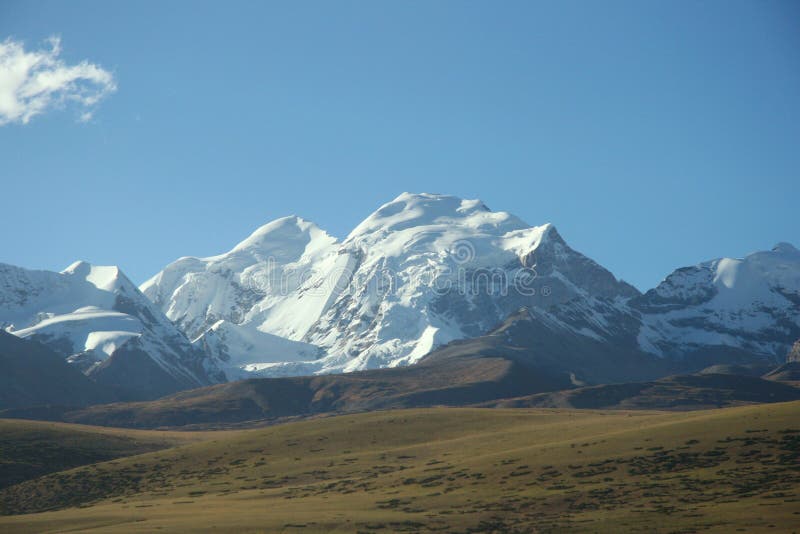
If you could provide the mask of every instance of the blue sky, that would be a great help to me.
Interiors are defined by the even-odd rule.
[[[71,66],[86,60],[112,74],[114,87],[96,106],[55,105],[24,123],[11,121],[0,127],[0,221],[4,234],[0,261],[35,268],[60,270],[76,259],[120,266],[139,283],[179,256],[225,252],[261,224],[280,216],[297,213],[342,238],[370,212],[403,191],[436,192],[481,199],[492,209],[512,212],[533,225],[553,221],[568,243],[644,290],[675,268],[719,256],[740,256],[787,240],[800,247],[800,31],[800,4],[791,1],[475,2],[13,2],[0,2],[0,42],[9,39],[32,51],[48,48],[47,38],[60,35],[60,60]]]

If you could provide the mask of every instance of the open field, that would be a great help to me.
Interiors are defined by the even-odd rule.
[[[104,461],[173,447],[208,438],[202,433],[141,431],[35,421],[13,420],[0,420],[0,488],[49,473]]]
[[[204,441],[52,473],[0,491],[0,513],[0,523],[2,532],[95,531],[99,532],[216,531],[460,532],[605,531],[677,532],[800,531],[800,401],[683,413],[517,409],[434,408],[377,412],[310,420],[254,430],[187,433],[185,438]],[[138,436],[134,431],[115,430],[119,436]]]

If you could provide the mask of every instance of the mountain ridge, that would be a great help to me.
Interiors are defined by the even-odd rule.
[[[141,286],[144,293],[197,342],[222,318],[231,338],[257,339],[259,333],[272,334],[318,347],[322,359],[280,361],[270,352],[270,342],[248,344],[247,351],[232,348],[229,360],[246,362],[245,352],[264,350],[261,360],[252,360],[242,366],[259,369],[262,376],[272,376],[360,370],[411,364],[439,345],[455,339],[482,334],[522,305],[545,304],[592,292],[608,298],[639,295],[637,290],[591,260],[570,248],[552,224],[533,227],[507,212],[492,212],[480,200],[466,200],[446,195],[403,193],[365,218],[341,243],[332,239],[321,245],[307,242],[325,253],[315,268],[299,254],[277,259],[270,265],[252,265],[237,272],[226,271],[225,280],[213,273],[221,269],[217,264],[229,262],[229,253],[205,259],[201,270],[196,263],[179,273],[179,259]],[[307,269],[302,283],[282,285],[287,291],[277,295],[272,285],[259,292],[244,282],[256,270],[272,275],[296,268]],[[220,314],[219,296],[231,293],[238,297]],[[311,319],[300,328],[286,328],[297,314]],[[208,277],[214,277],[213,291],[207,292],[202,287]],[[486,283],[492,284],[496,295],[481,294]],[[196,323],[204,323],[206,331],[196,328]]]
[[[216,381],[217,370],[214,362],[193,347],[185,337],[138,289],[117,266],[95,266],[80,260],[61,272],[31,270],[0,263],[0,323],[5,331],[21,338],[36,340],[48,346],[97,383],[120,391],[125,397],[153,398],[182,389],[207,385]],[[147,369],[146,378],[136,375],[142,369]]]
[[[571,249],[552,223],[534,227],[506,212],[492,212],[481,200],[465,200],[449,195],[405,193],[377,208],[340,241],[319,230],[329,240],[319,246],[326,258],[298,263],[299,253],[262,270],[271,274],[305,268],[304,282],[280,286],[287,291],[277,294],[272,287],[260,292],[242,281],[250,279],[253,271],[229,272],[227,285],[189,302],[182,298],[189,288],[195,288],[205,273],[183,272],[171,284],[156,284],[157,275],[142,288],[167,314],[182,323],[204,322],[206,330],[192,329],[190,338],[222,347],[221,359],[237,363],[228,366],[228,376],[286,376],[360,370],[411,364],[449,341],[479,337],[520,307],[533,309],[539,320],[552,326],[553,335],[577,335],[601,340],[618,348],[634,346],[641,352],[672,359],[697,359],[699,368],[718,363],[744,363],[753,359],[779,360],[789,341],[800,336],[800,252],[787,242],[740,259],[721,258],[674,270],[656,287],[642,293],[591,259]],[[219,325],[217,312],[191,310],[216,310],[218,295],[232,292],[238,296]],[[254,235],[271,225],[305,221],[293,215],[262,226]],[[278,348],[272,334],[300,344]],[[718,317],[703,317],[708,304],[716,307]],[[303,316],[302,328],[287,328],[285,323],[296,325],[295,316]],[[226,254],[211,258],[224,262]],[[221,331],[226,340],[215,341]]]
[[[493,354],[560,377],[569,376],[575,385],[651,380],[673,373],[696,372],[708,366],[775,366],[800,334],[800,251],[786,242],[742,258],[720,258],[673,270],[659,285],[643,293],[568,245],[552,223],[532,227],[513,214],[491,211],[483,202],[446,195],[403,193],[370,214],[341,241],[306,219],[293,215],[265,223],[225,253],[203,258],[183,256],[136,288],[119,268],[76,262],[61,273],[29,270],[0,263],[0,326],[16,335],[41,340],[95,380],[115,388],[132,387],[143,398],[153,398],[185,389],[245,378],[314,375],[406,366],[451,355]]]

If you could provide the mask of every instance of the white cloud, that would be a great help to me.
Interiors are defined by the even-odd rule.
[[[26,51],[21,42],[8,39],[0,44],[0,126],[9,123],[27,124],[31,118],[44,112],[50,108],[59,108],[71,104],[81,108],[77,119],[84,123],[92,118],[93,108],[101,99],[117,89],[113,74],[86,60],[74,65],[68,65],[60,59],[61,45],[59,37],[52,37],[47,41],[50,47],[35,51]]]

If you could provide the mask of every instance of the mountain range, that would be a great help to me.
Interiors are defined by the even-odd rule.
[[[444,381],[448,368],[468,362],[496,360],[520,366],[538,391],[634,380],[653,380],[673,373],[694,372],[714,364],[780,364],[800,333],[800,252],[787,242],[740,259],[721,258],[678,269],[644,294],[569,246],[552,224],[531,226],[509,213],[490,211],[482,202],[443,195],[405,193],[373,212],[341,242],[308,220],[293,216],[267,223],[226,253],[207,258],[181,257],[137,288],[119,269],[77,262],[60,273],[30,270],[0,263],[0,326],[9,333],[45,345],[97,384],[125,400],[151,399],[182,390],[249,378],[304,376],[435,364]],[[530,387],[508,392],[507,397],[536,393]]]

